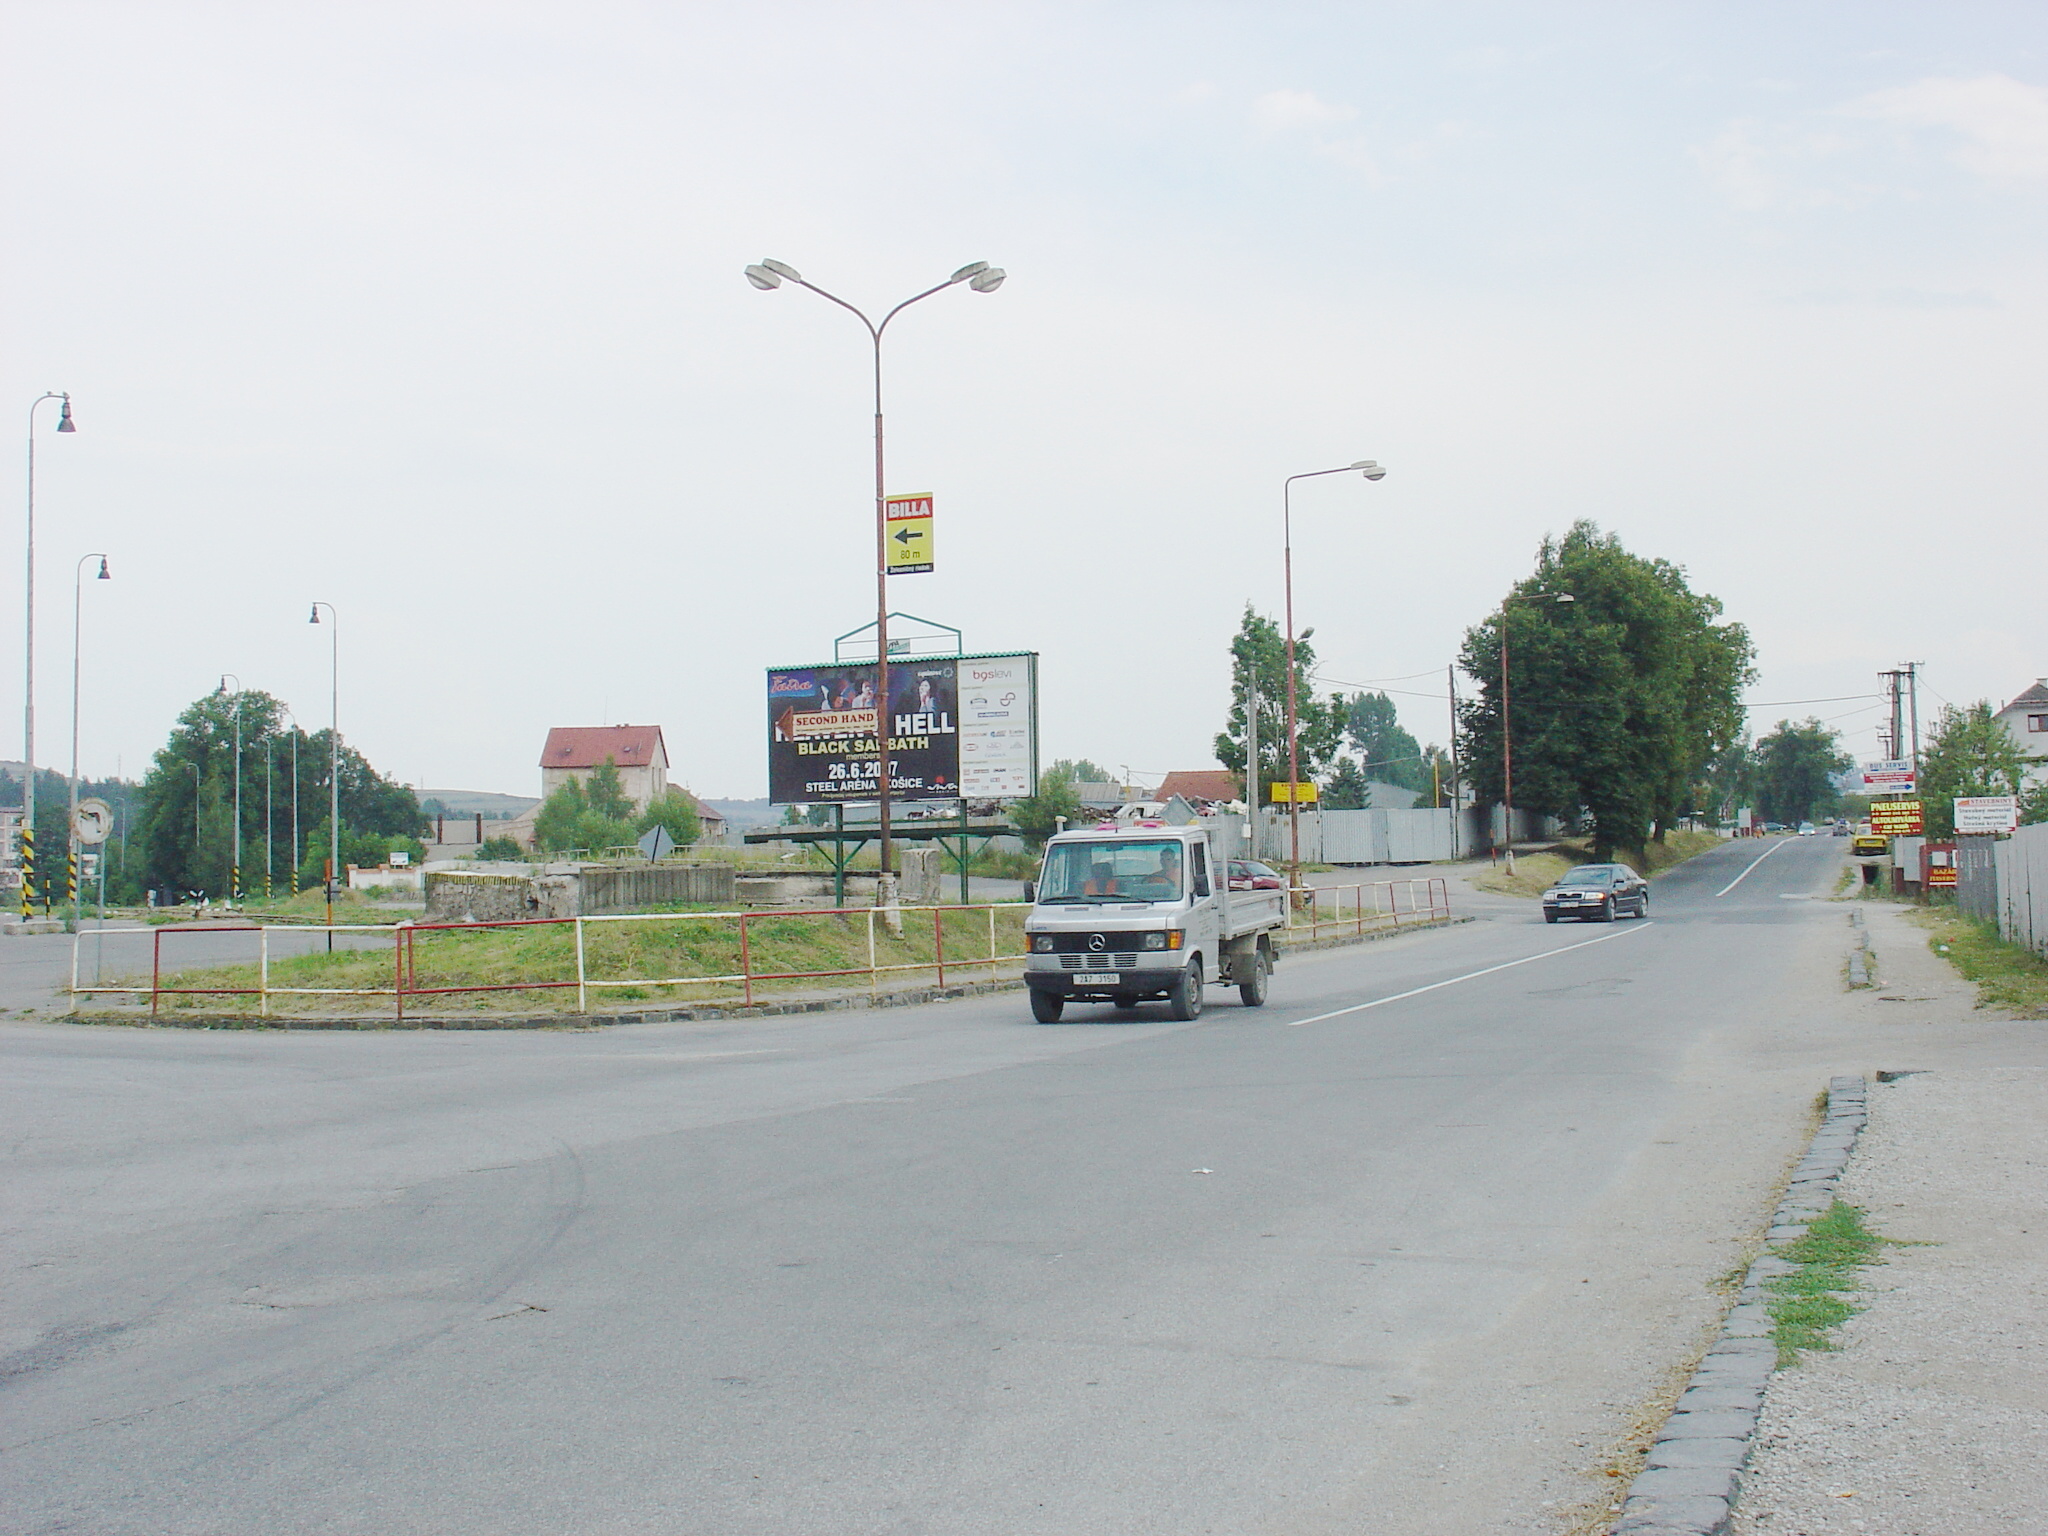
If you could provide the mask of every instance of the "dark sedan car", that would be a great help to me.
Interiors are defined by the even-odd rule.
[[[1639,918],[1647,917],[1649,906],[1648,882],[1625,864],[1595,864],[1574,867],[1542,895],[1544,921],[1553,923],[1567,917],[1584,920],[1613,921],[1625,912]]]

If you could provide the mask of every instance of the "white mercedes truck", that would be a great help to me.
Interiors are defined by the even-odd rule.
[[[1200,826],[1104,823],[1090,829],[1064,831],[1049,840],[1026,927],[1026,980],[1034,1019],[1044,1024],[1059,1020],[1070,1001],[1127,1008],[1147,999],[1164,998],[1174,1019],[1191,1020],[1200,1014],[1206,985],[1236,985],[1245,1007],[1262,1007],[1275,960],[1274,934],[1284,925],[1283,890],[1230,888],[1227,860],[1218,859],[1208,831]]]

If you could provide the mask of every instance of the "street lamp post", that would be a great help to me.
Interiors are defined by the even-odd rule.
[[[1567,593],[1532,593],[1509,597],[1503,601],[1500,635],[1501,669],[1501,714],[1503,758],[1503,836],[1506,872],[1511,878],[1515,872],[1513,838],[1511,726],[1509,708],[1509,625],[1507,611],[1512,603],[1544,601],[1565,604],[1575,602],[1575,595]]]
[[[80,558],[74,572],[74,638],[71,737],[71,760],[69,786],[67,830],[67,895],[76,916],[80,847],[76,828],[79,791],[79,729],[80,711],[82,579],[85,565],[96,558],[100,563],[97,580],[110,580],[110,572],[105,554],[91,553]],[[104,868],[104,850],[101,857],[102,872]]]
[[[882,335],[895,316],[916,302],[964,282],[977,293],[994,292],[1006,278],[1004,270],[983,262],[968,263],[943,282],[898,303],[877,323],[852,304],[802,278],[796,270],[782,262],[768,259],[744,269],[748,281],[760,291],[774,290],[787,281],[815,293],[853,314],[869,332],[873,348],[874,406],[874,491],[877,611],[877,639],[875,732],[878,755],[877,795],[878,799],[880,882],[878,905],[889,905],[893,896],[893,862],[890,817],[890,696],[888,670],[887,528],[881,357]]]
[[[34,532],[35,494],[35,425],[37,408],[47,399],[61,402],[56,432],[75,433],[69,392],[45,392],[32,402],[28,413],[25,590],[24,798],[21,834],[21,912],[24,919],[31,918],[36,867],[34,838],[36,813],[34,725],[34,641],[35,555]]]
[[[333,946],[333,910],[336,878],[340,875],[338,789],[339,736],[338,729],[338,618],[333,604],[315,601],[311,605],[309,623],[321,624],[320,609],[327,609],[331,644],[330,804],[330,854],[325,885],[329,952]]]
[[[242,817],[242,736],[241,732],[242,684],[237,674],[223,674],[217,693],[226,694],[228,678],[233,677],[235,684],[233,699],[234,757],[233,833],[229,896],[229,907],[239,907],[241,896]]]
[[[1295,664],[1296,640],[1292,602],[1291,562],[1291,485],[1297,480],[1358,471],[1371,482],[1384,478],[1386,471],[1374,461],[1368,460],[1337,468],[1294,475],[1283,480],[1283,561],[1285,593],[1287,716],[1287,742],[1289,766],[1290,854],[1290,902],[1295,901],[1300,882],[1299,817],[1299,790],[1300,782],[1297,733],[1297,684]],[[1257,806],[1250,808],[1255,829]]]

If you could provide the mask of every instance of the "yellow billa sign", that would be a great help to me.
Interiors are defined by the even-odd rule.
[[[933,533],[934,497],[931,493],[886,497],[884,522],[885,570],[890,575],[925,573],[933,570]]]
[[[1272,803],[1316,803],[1319,797],[1317,784],[1310,782],[1288,783],[1283,781],[1270,783],[1270,798]]]

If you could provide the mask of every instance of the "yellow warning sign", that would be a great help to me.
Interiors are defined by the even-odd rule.
[[[925,573],[933,570],[933,496],[929,493],[885,498],[885,568],[888,575]]]

